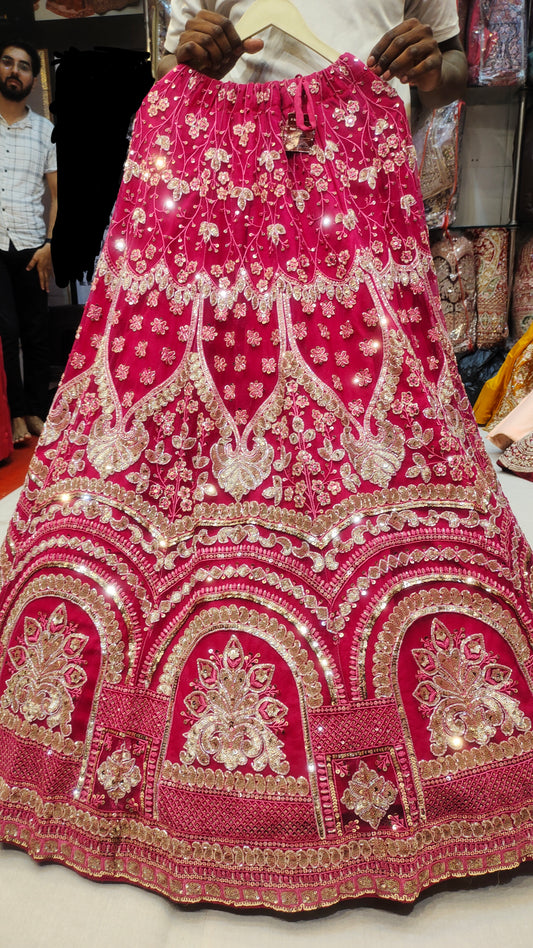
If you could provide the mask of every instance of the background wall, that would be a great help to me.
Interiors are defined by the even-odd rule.
[[[33,0],[2,0],[0,16],[0,40],[15,35],[25,39],[37,48],[48,50],[52,56],[55,51],[62,51],[72,46],[84,50],[100,45],[142,50],[147,48],[145,20],[144,13],[128,12],[128,8],[118,15],[112,11],[101,16],[81,17],[58,17],[47,20],[35,20]],[[45,0],[39,2],[44,6]]]

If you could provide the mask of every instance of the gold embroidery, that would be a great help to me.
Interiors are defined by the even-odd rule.
[[[80,758],[83,754],[84,746],[82,741],[74,741],[70,738],[65,737],[56,731],[51,731],[44,727],[21,719],[7,710],[0,710],[0,725],[11,731],[20,737],[31,740],[54,751],[59,752],[69,757]]]
[[[221,487],[238,500],[261,484],[269,476],[274,455],[273,449],[264,438],[254,438],[254,446],[251,451],[241,443],[233,450],[229,442],[223,440],[216,443],[211,450],[212,467],[213,473]]]
[[[368,767],[366,763],[361,762],[357,772],[352,777],[341,799],[347,808],[353,810],[357,816],[371,825],[373,829],[377,829],[381,821],[396,799],[398,792],[395,786],[383,776]]]
[[[493,743],[478,747],[462,750],[455,753],[446,755],[437,760],[420,760],[419,766],[422,779],[429,780],[439,777],[488,765],[498,761],[509,760],[524,754],[530,754],[533,750],[533,733],[530,729],[526,733],[511,737],[498,743]]]
[[[259,289],[248,274],[244,275],[238,272],[233,285],[229,284],[224,290],[234,302],[239,291],[254,309],[269,313],[281,296],[315,303],[320,297],[346,299],[356,294],[367,273],[378,281],[383,291],[392,290],[395,285],[406,286],[413,284],[423,285],[433,266],[431,254],[427,251],[417,251],[410,263],[405,265],[397,262],[389,252],[388,258],[379,260],[380,268],[377,274],[374,257],[367,249],[356,251],[349,271],[344,275],[342,284],[317,270],[315,274],[309,276],[304,286],[299,282],[298,273],[292,279],[288,274],[278,273],[269,283],[267,289]],[[185,270],[171,271],[162,260],[144,280],[130,267],[128,261],[119,258],[120,265],[112,260],[108,246],[105,245],[100,256],[95,276],[105,281],[110,297],[125,289],[133,296],[138,296],[154,287],[180,305],[186,305],[200,298],[216,300],[219,293],[219,284],[206,273],[199,273],[191,279],[191,274]],[[300,190],[300,196],[307,193]]]
[[[119,625],[110,608],[108,602],[86,583],[66,576],[48,573],[44,573],[29,583],[17,600],[17,609],[12,608],[3,633],[3,642],[9,642],[20,615],[29,603],[44,596],[56,596],[75,603],[89,615],[99,634],[102,654],[105,658],[104,667],[104,680],[114,683],[121,681],[124,664],[124,645]],[[48,564],[49,568],[54,564]]]
[[[46,726],[51,729],[58,727],[64,737],[71,733],[70,721],[74,707],[71,692],[76,691],[87,681],[87,676],[81,664],[81,655],[89,637],[78,633],[68,621],[65,605],[61,604],[47,617],[43,615],[38,618],[26,617],[24,621],[24,645],[19,644],[8,649],[8,655],[16,671],[7,681],[5,691],[0,701],[2,708],[19,713],[29,722],[46,720]]]
[[[141,772],[125,743],[115,751],[100,765],[97,771],[97,777],[111,799],[116,802],[130,793],[138,785],[142,778]]]
[[[311,708],[321,707],[323,702],[320,680],[315,666],[309,659],[309,655],[293,632],[274,618],[246,608],[232,605],[209,609],[193,619],[173,649],[165,664],[157,689],[160,694],[171,696],[176,686],[184,664],[196,642],[211,631],[225,629],[247,631],[263,639],[273,646],[290,668],[298,685],[302,688],[306,704]],[[168,632],[168,641],[163,642],[146,675],[147,683],[151,680],[164,652],[174,637],[174,631],[171,627]],[[336,700],[335,691],[332,697]]]
[[[310,789],[308,780],[301,776],[296,778],[291,776],[251,773],[244,774],[238,771],[234,773],[221,770],[176,763],[166,760],[161,771],[161,779],[180,786],[200,789],[205,788],[210,789],[215,787],[227,793],[234,793],[241,796],[304,797],[309,796]]]
[[[143,425],[138,421],[133,424],[130,430],[126,432],[125,427],[118,422],[113,428],[109,419],[103,415],[98,417],[91,430],[87,450],[87,456],[93,465],[103,477],[121,471],[135,463],[149,443],[149,435]]]
[[[319,799],[315,765],[312,752],[308,716],[308,709],[320,708],[323,704],[322,683],[325,677],[333,703],[337,701],[336,684],[331,668],[327,668],[321,679],[318,674],[315,665],[309,658],[309,654],[294,633],[276,619],[258,611],[232,605],[209,609],[194,617],[173,649],[164,666],[157,688],[158,693],[171,697],[178,684],[183,667],[192,650],[200,639],[212,632],[228,628],[232,632],[244,631],[259,637],[275,649],[291,671],[298,691],[303,737],[317,829],[321,839],[325,834]],[[167,629],[167,641],[162,642],[146,674],[146,683],[149,684],[169,644],[174,639],[175,629],[171,626]],[[163,746],[163,756],[167,752]]]
[[[303,883],[299,894],[302,906],[308,908],[324,903],[324,891],[330,892],[332,901],[355,894],[394,894],[400,901],[412,901],[429,881],[436,882],[453,874],[479,873],[479,859],[484,858],[487,872],[514,867],[530,855],[530,843],[509,842],[509,834],[533,821],[533,806],[480,821],[456,820],[386,841],[377,836],[361,840],[351,839],[342,844],[286,850],[213,844],[204,841],[200,844],[169,836],[168,832],[120,813],[121,855],[102,856],[102,840],[117,841],[117,819],[108,819],[102,814],[93,815],[70,804],[45,802],[35,791],[11,787],[0,777],[0,800],[22,812],[22,819],[5,819],[1,833],[7,841],[24,846],[35,858],[58,858],[65,864],[82,870],[92,865],[97,873],[108,874],[113,871],[135,883],[145,876],[145,866],[152,888],[176,899],[188,901],[220,900],[221,884],[213,876],[220,866],[243,867],[243,855],[249,870],[279,870],[293,874],[316,869],[319,865],[340,871],[340,876],[328,886],[308,887]],[[142,861],[137,856],[139,839],[162,854],[165,861],[189,862],[192,867],[213,866],[205,885],[177,875],[174,868],[164,869],[162,861],[155,865],[146,864],[146,852]],[[242,906],[260,901],[287,910],[279,892],[247,879],[242,886],[236,883],[232,888],[235,904]],[[374,860],[383,860],[385,852],[413,867],[414,877],[391,880],[375,874]],[[72,838],[68,841],[42,840],[42,834],[35,830],[35,820],[60,820],[72,829]],[[445,846],[446,860],[441,852],[420,871],[414,862],[419,852],[428,852],[428,846]],[[495,847],[495,851],[472,857],[466,852],[457,852],[458,847],[472,842]],[[345,868],[355,874],[347,879]],[[353,865],[360,860],[359,870]]]
[[[376,434],[366,431],[361,432],[360,438],[356,440],[350,431],[346,430],[341,438],[341,442],[346,449],[351,463],[360,476],[374,484],[385,488],[400,468],[405,454],[404,444],[405,440],[404,432],[398,427],[388,422],[383,422],[378,428]]]
[[[391,697],[393,693],[393,679],[392,670],[405,633],[416,617],[446,612],[473,616],[492,627],[503,636],[515,653],[518,662],[525,664],[530,657],[530,649],[524,632],[509,610],[503,608],[485,595],[466,589],[440,587],[433,590],[421,590],[413,593],[404,599],[392,610],[391,615],[379,635],[376,644],[373,663],[373,679],[376,691],[376,697]],[[487,586],[487,592],[494,592]],[[399,706],[401,701],[398,693]],[[530,688],[531,683],[527,675]]]
[[[198,677],[197,688],[183,699],[191,718],[197,720],[186,734],[185,746],[180,756],[183,763],[191,763],[195,760],[204,765],[209,764],[211,757],[231,771],[250,762],[255,771],[263,771],[267,765],[276,773],[287,774],[289,767],[279,739],[273,732],[286,723],[287,706],[277,699],[272,684],[274,666],[270,664],[259,664],[256,657],[246,656],[237,637],[232,636],[221,655],[210,660],[203,658],[197,661]]]
[[[32,526],[34,530],[43,522],[49,522],[50,510],[66,494],[70,499],[68,503],[63,502],[56,512],[70,513],[72,500],[83,501],[78,495],[95,495],[101,517],[106,506],[115,507],[137,521],[140,528],[158,538],[163,535],[168,544],[181,543],[193,534],[196,522],[207,523],[221,526],[234,524],[236,519],[292,534],[320,548],[330,543],[332,530],[356,517],[370,518],[382,512],[396,512],[398,508],[434,506],[440,508],[458,507],[468,512],[460,527],[478,528],[482,525],[490,537],[497,532],[496,518],[502,513],[497,496],[491,499],[482,481],[483,490],[472,487],[438,484],[413,484],[397,489],[358,494],[343,501],[313,518],[304,512],[275,507],[253,501],[226,505],[199,503],[191,515],[178,518],[173,522],[154,506],[139,498],[133,490],[127,490],[113,483],[84,477],[59,481],[39,493],[39,505],[35,504]],[[20,535],[26,535],[28,528],[28,521],[14,522]],[[122,519],[115,521],[107,515],[107,521],[113,529],[125,529]],[[487,520],[481,523],[476,513],[488,514],[490,502],[490,512]],[[132,539],[136,543],[140,542],[138,528]],[[432,523],[439,511],[434,511],[427,523]],[[366,541],[363,534],[358,542],[362,544]],[[447,520],[455,514],[446,511]]]
[[[430,713],[429,728],[431,735],[431,750],[437,756],[444,755],[447,749],[461,747],[463,741],[486,745],[499,729],[506,735],[511,735],[514,730],[530,731],[531,723],[521,710],[518,701],[507,692],[511,685],[511,668],[494,662],[481,634],[466,635],[464,630],[449,631],[443,623],[436,619],[432,623],[430,637],[423,648],[413,649],[413,655],[418,666],[421,680],[414,693],[423,710]]]

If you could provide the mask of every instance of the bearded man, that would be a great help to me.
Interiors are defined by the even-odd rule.
[[[57,168],[55,146],[51,140],[52,122],[29,109],[27,101],[42,67],[37,51],[24,42],[15,41],[0,45],[0,334],[7,380],[7,396],[11,415],[13,442],[17,447],[27,442],[32,434],[40,435],[48,402],[48,290],[52,273],[51,238],[57,211]],[[46,222],[43,201],[46,186],[50,193],[50,208]],[[19,343],[23,354],[23,374],[20,366]]]

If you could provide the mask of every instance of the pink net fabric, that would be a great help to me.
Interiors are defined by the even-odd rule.
[[[0,835],[40,859],[55,859],[95,879],[129,880],[184,902],[206,901],[298,911],[370,894],[407,901],[438,879],[514,866],[531,853],[533,804],[531,553],[498,486],[461,387],[443,319],[405,113],[398,96],[349,55],[306,80],[241,87],[212,81],[180,66],[152,89],[137,118],[124,179],[77,341],[6,539],[1,558]]]

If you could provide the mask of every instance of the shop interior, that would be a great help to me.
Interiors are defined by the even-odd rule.
[[[529,0],[521,4],[522,39],[518,58],[504,72],[468,32],[468,3],[458,3],[465,49],[470,48],[470,81],[465,100],[428,113],[413,99],[411,123],[442,306],[459,371],[479,425],[487,432],[504,416],[502,404],[479,404],[484,384],[498,373],[513,347],[523,341],[533,323],[533,50]],[[59,865],[35,863],[13,846],[0,848],[0,941],[10,948],[47,948],[56,945],[123,947],[236,945],[325,946],[334,943],[339,948],[368,943],[378,948],[397,946],[447,948],[452,946],[525,948],[531,944],[533,863],[483,877],[438,883],[412,905],[366,899],[317,912],[284,917],[273,912],[176,905],[153,892],[125,884],[95,882]],[[152,84],[156,62],[163,48],[169,5],[165,0],[133,0],[120,10],[110,9],[99,15],[66,15],[44,0],[2,0],[0,35],[23,36],[40,51],[43,64],[41,82],[32,97],[32,107],[57,122],[59,161],[71,169],[65,175],[53,251],[58,264],[49,299],[52,316],[50,401],[60,382],[88,294],[126,154],[132,116]],[[485,441],[501,483],[528,539],[533,542],[532,481],[503,474],[496,466],[500,450]],[[3,536],[20,492],[14,488],[0,495],[0,530]],[[533,389],[533,359],[531,355],[521,374],[521,397]],[[0,487],[7,467],[0,467]]]

